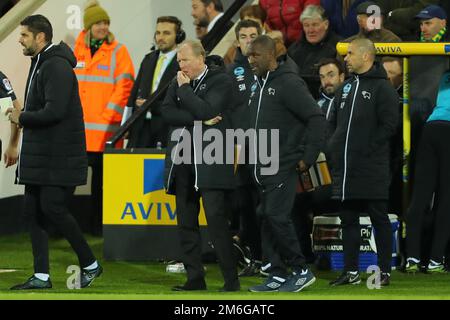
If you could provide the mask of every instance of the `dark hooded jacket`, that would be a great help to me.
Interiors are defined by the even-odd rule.
[[[260,170],[270,168],[272,165],[264,165],[259,157],[254,166],[253,175],[257,183],[264,186],[270,186],[282,183],[295,172],[298,163],[301,159],[309,166],[314,164],[323,146],[325,134],[325,119],[323,114],[306,87],[305,83],[298,75],[295,63],[289,57],[285,56],[280,59],[278,68],[274,72],[269,72],[265,79],[257,79],[253,86],[249,104],[250,110],[250,128],[256,129],[258,136],[262,129],[268,130],[268,146],[258,145],[258,151],[264,148],[269,151],[268,155],[274,155],[270,141],[271,130],[279,130],[279,158],[279,172],[273,175],[266,175]]]
[[[73,70],[77,63],[74,54],[66,44],[62,43],[58,45],[49,45],[33,58],[27,83],[27,91],[25,95],[25,109],[18,120],[23,127],[23,138],[18,167],[18,183],[25,184],[51,186],[72,186],[85,185],[87,178],[87,161],[85,135],[82,109],[79,94],[77,79]]]
[[[335,129],[328,145],[328,153],[331,157],[331,163],[333,183],[333,198],[343,201],[347,200],[364,199],[387,200],[390,182],[390,142],[397,129],[399,112],[398,107],[398,96],[395,90],[387,79],[387,74],[380,64],[375,63],[374,67],[365,74],[354,75],[345,82],[335,94],[335,112],[330,122]]]
[[[177,81],[173,81],[169,88],[161,109],[164,120],[171,126],[169,136],[168,146],[166,151],[165,182],[166,191],[170,194],[176,194],[174,183],[179,165],[174,162],[172,158],[173,150],[178,163],[182,156],[186,158],[186,154],[180,155],[184,140],[190,135],[191,141],[191,150],[183,149],[183,152],[190,152],[189,158],[195,177],[195,189],[234,189],[234,179],[233,164],[206,164],[204,158],[201,163],[198,155],[204,153],[206,147],[210,146],[212,142],[203,142],[207,129],[219,130],[223,138],[226,136],[226,129],[231,129],[230,108],[233,108],[232,80],[223,67],[209,65],[206,74],[199,82],[191,85],[187,84],[179,87]],[[204,126],[203,122],[213,119],[221,114],[224,119],[214,126]],[[194,121],[200,121],[203,125],[194,128]],[[226,157],[225,143],[222,156]],[[202,141],[192,138],[198,135]],[[234,160],[234,147],[231,156]],[[225,157],[223,163],[227,162]],[[201,135],[200,128],[203,134]]]

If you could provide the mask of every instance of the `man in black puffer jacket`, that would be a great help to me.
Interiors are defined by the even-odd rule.
[[[312,97],[302,79],[298,76],[295,64],[287,55],[276,60],[275,42],[267,36],[260,36],[251,43],[248,54],[251,67],[257,76],[257,80],[252,87],[249,105],[251,129],[256,131],[255,143],[250,148],[250,155],[254,154],[253,177],[259,188],[261,201],[258,213],[261,217],[262,246],[264,254],[271,264],[271,275],[264,283],[250,288],[250,292],[268,292],[272,291],[291,292],[298,292],[314,283],[315,277],[308,268],[297,238],[292,221],[291,215],[296,193],[297,176],[296,167],[305,170],[314,164],[323,146],[325,135],[325,118],[317,104]],[[263,152],[272,157],[270,162],[265,161]],[[262,137],[263,132],[268,133],[269,137],[265,142]],[[307,135],[306,143],[302,144],[304,136]],[[287,267],[292,268],[289,274]]]
[[[333,183],[333,198],[341,202],[340,218],[342,222],[343,234],[344,262],[345,266],[344,273],[330,285],[356,284],[361,282],[358,271],[358,261],[361,238],[359,220],[360,213],[367,211],[376,230],[375,237],[379,264],[382,272],[381,285],[389,285],[391,266],[392,235],[391,226],[387,213],[390,180],[390,140],[396,131],[398,122],[398,95],[389,82],[385,70],[375,60],[376,50],[373,43],[367,39],[358,39],[351,42],[346,59],[349,71],[352,75],[335,94],[335,113],[331,121],[335,128],[334,133],[329,142]]]
[[[77,186],[86,184],[87,175],[87,160],[82,108],[78,92],[78,83],[73,69],[77,64],[74,54],[64,42],[57,46],[51,43],[53,34],[52,27],[48,19],[40,15],[28,17],[21,22],[21,33],[20,42],[23,47],[24,55],[33,57],[26,89],[24,110],[10,110],[10,121],[23,128],[23,138],[17,174],[17,183],[25,185],[25,211],[30,222],[30,231],[33,250],[35,275],[23,284],[15,286],[11,290],[48,289],[52,287],[49,275],[48,237],[46,231],[46,220],[51,221],[62,235],[68,240],[78,257],[82,271],[79,285],[84,288],[90,285],[94,279],[102,273],[102,268],[98,263],[77,224],[67,208],[67,202]]]

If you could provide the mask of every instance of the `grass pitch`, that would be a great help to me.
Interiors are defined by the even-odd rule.
[[[247,291],[248,287],[260,283],[264,279],[259,277],[241,278],[242,291],[238,293],[218,293],[219,289],[223,284],[218,265],[208,265],[206,279],[208,286],[208,291],[193,294],[172,292],[170,288],[175,285],[184,283],[186,275],[165,273],[165,264],[155,263],[106,262],[102,260],[102,249],[103,243],[101,239],[89,237],[88,241],[104,267],[104,274],[93,283],[92,287],[80,290],[67,290],[67,280],[70,274],[66,273],[67,267],[78,263],[75,255],[66,240],[51,240],[50,247],[52,290],[21,293],[9,291],[10,286],[24,282],[33,272],[31,246],[28,235],[0,237],[0,300],[185,300],[320,300],[353,299],[382,300],[411,299],[443,299],[450,300],[450,274],[434,275],[423,274],[409,275],[398,272],[393,272],[391,286],[378,290],[369,290],[364,281],[361,285],[332,288],[328,285],[329,281],[337,277],[339,273],[316,271],[317,280],[315,284],[299,293],[289,294],[273,293],[265,294],[254,294]]]

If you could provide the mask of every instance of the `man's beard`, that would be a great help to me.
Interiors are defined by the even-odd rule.
[[[36,52],[36,49],[33,47],[25,48],[24,46],[23,54],[26,56],[34,56]]]

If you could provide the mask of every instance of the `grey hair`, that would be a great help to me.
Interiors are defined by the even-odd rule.
[[[201,57],[206,58],[206,52],[203,46],[199,40],[184,40],[177,48],[177,52],[179,52],[183,46],[189,46],[192,50],[195,56],[200,57],[198,56],[203,56]]]
[[[308,5],[303,11],[300,17],[300,22],[302,23],[307,19],[314,19],[318,18],[322,20],[323,21],[328,20],[324,8],[320,6],[316,5]]]

